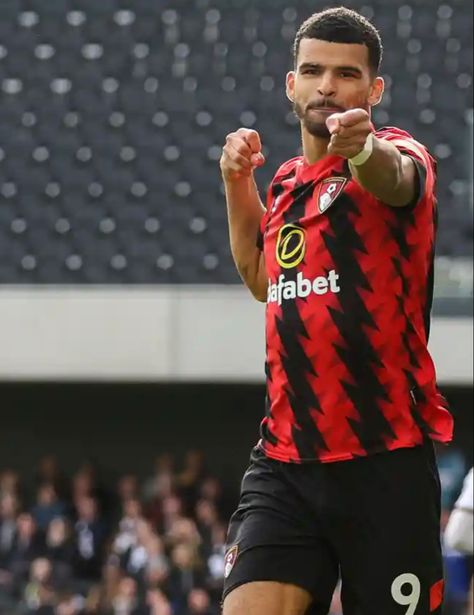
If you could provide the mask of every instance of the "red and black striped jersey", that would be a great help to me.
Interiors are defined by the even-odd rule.
[[[453,421],[445,401],[437,389],[435,368],[427,347],[433,290],[434,247],[436,230],[435,163],[427,150],[407,133],[395,128],[383,128],[376,133],[376,138],[388,140],[416,162],[420,183],[417,201],[404,208],[390,207],[373,196],[351,177],[346,159],[330,155],[309,166],[302,157],[293,158],[280,167],[268,191],[267,210],[262,221],[257,245],[263,250],[269,280],[266,313],[266,337],[267,413],[262,423],[260,444],[267,456],[286,462],[322,461],[332,462],[420,444],[426,436],[446,443],[452,439]]]

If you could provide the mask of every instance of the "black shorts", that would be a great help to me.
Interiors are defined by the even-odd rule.
[[[224,591],[224,598],[235,588],[252,581],[271,581],[293,584],[307,590],[315,599],[310,615],[327,615],[336,584],[341,577],[344,615],[439,615],[441,611],[443,576],[440,536],[440,484],[432,442],[427,442],[422,446],[397,450],[351,461],[322,464],[289,464],[270,459],[258,448],[253,449],[249,467],[243,478],[239,507],[231,519],[228,533]]]

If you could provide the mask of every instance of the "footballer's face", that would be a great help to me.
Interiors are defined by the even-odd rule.
[[[367,45],[359,44],[334,43],[316,39],[308,39],[302,38],[300,45],[296,69],[288,74],[286,83],[288,98],[293,102],[295,112],[302,124],[304,129],[314,136],[329,139],[330,135],[326,125],[326,120],[332,113],[341,112],[354,108],[360,108],[370,111],[371,107],[379,102],[383,94],[384,84],[382,77],[375,77],[369,65],[369,51]]]

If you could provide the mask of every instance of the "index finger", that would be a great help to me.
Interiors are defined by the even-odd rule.
[[[249,146],[253,154],[254,153],[260,153],[262,149],[262,146],[259,134],[256,131],[248,129],[239,129],[238,133],[239,133]]]
[[[369,115],[366,110],[360,109],[351,109],[340,115],[339,119],[341,126],[350,127],[355,125],[365,120],[369,120]]]

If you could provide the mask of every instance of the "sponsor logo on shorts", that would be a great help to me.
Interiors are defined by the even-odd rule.
[[[227,580],[233,569],[237,559],[239,551],[238,545],[235,545],[229,549],[225,557],[224,576]]]
[[[321,182],[318,189],[317,196],[317,200],[319,212],[323,213],[332,205],[343,189],[347,181],[347,179],[343,177],[331,177]]]
[[[432,612],[437,610],[441,606],[443,602],[445,585],[444,584],[444,580],[440,580],[431,587],[430,594],[430,611]]]

